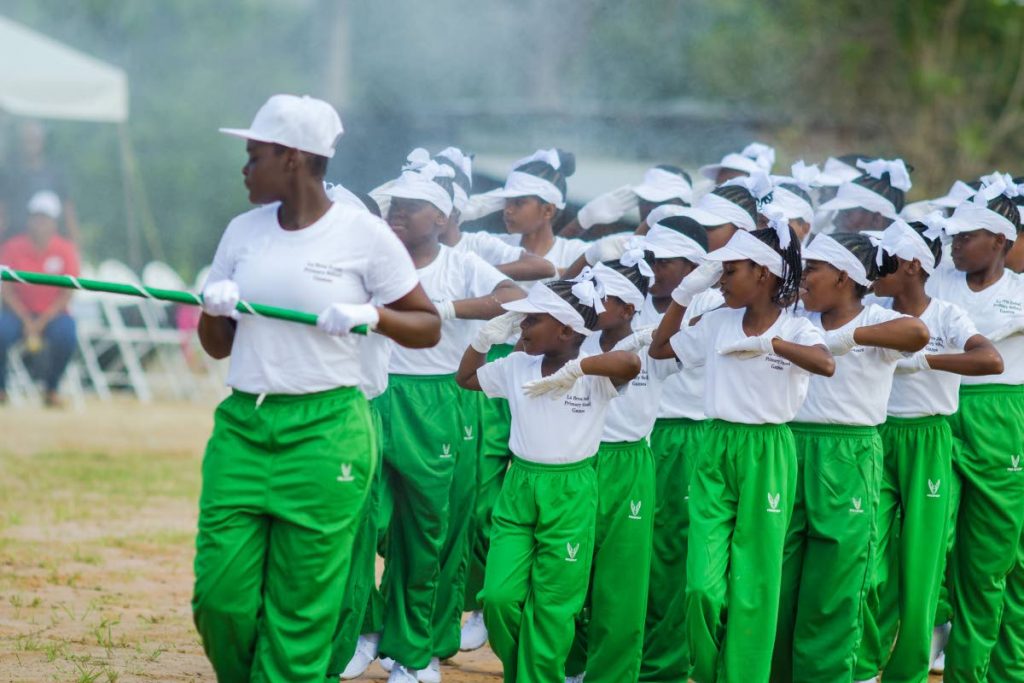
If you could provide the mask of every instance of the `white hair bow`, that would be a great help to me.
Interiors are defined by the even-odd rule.
[[[821,174],[819,167],[815,164],[807,166],[802,159],[793,164],[791,171],[792,180],[800,187],[806,191],[813,187],[818,187]]]
[[[513,164],[513,169],[517,169],[533,161],[540,161],[546,163],[556,170],[560,169],[561,161],[556,148],[538,150],[533,154],[519,160]]]
[[[429,152],[425,148],[419,147],[411,151],[407,157],[407,163],[402,166],[402,171],[417,171],[426,165],[431,159]]]
[[[999,196],[1003,195],[1011,199],[1021,195],[1024,191],[1024,186],[1018,186],[1014,181],[1012,175],[995,172],[989,175],[984,176],[980,179],[982,184],[981,188],[975,196],[977,203],[986,203]],[[982,202],[977,202],[978,197],[984,200]]]
[[[765,201],[771,193],[774,187],[771,179],[768,174],[762,171],[758,171],[746,176],[742,176],[731,179],[724,183],[722,187],[729,186],[740,186],[746,188],[754,197],[759,203]]]
[[[649,278],[654,277],[653,271],[645,257],[644,240],[636,236],[632,236],[626,244],[625,250],[620,258],[620,264],[627,267],[637,267],[641,274],[645,277]]]
[[[929,213],[920,219],[920,222],[927,227],[923,234],[927,239],[934,240],[939,239],[946,234],[946,224],[947,218],[943,212],[937,210]]]
[[[746,157],[752,160],[767,173],[771,168],[775,161],[775,150],[771,147],[762,143],[754,142],[749,144],[742,150],[741,154]]]
[[[857,160],[856,165],[868,175],[876,179],[881,179],[884,173],[888,173],[890,178],[890,186],[907,192],[912,186],[909,173],[905,163],[902,159],[887,160],[882,158],[871,161]]]
[[[572,294],[584,305],[595,309],[598,314],[604,313],[605,309],[603,302],[604,296],[604,289],[594,276],[591,268],[587,265],[577,277],[572,280],[574,283],[571,289]]]
[[[775,230],[779,240],[780,248],[784,250],[787,249],[791,241],[791,234],[788,220],[784,211],[778,207],[769,204],[760,212],[766,217],[769,227]]]
[[[439,152],[437,156],[445,158],[455,164],[468,178],[472,179],[472,155],[468,155],[458,148],[454,147],[449,147]]]

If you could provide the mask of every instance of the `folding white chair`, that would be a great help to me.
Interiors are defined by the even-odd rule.
[[[76,292],[70,303],[70,312],[76,323],[78,348],[84,368],[76,370],[81,377],[82,369],[92,388],[101,400],[106,401],[110,399],[109,383],[100,362],[100,355],[109,342],[105,341],[109,336],[109,330],[104,319],[99,293],[84,290]],[[81,269],[81,278],[95,279],[95,268],[83,262]]]

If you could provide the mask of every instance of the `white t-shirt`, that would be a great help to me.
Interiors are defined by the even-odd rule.
[[[887,408],[887,415],[906,418],[954,414],[958,407],[958,394],[961,378],[958,374],[933,370],[924,370],[919,372],[895,374]],[[919,318],[930,330],[930,341],[922,352],[929,355],[962,353],[969,338],[979,333],[966,312],[960,307],[934,297]]]
[[[459,241],[451,248],[456,251],[474,253],[492,266],[498,266],[517,261],[521,258],[524,251],[521,247],[514,247],[491,233],[481,231],[479,232],[463,232]]]
[[[550,262],[558,269],[566,269],[579,259],[590,245],[587,241],[576,239],[568,239],[555,236],[553,245],[547,253],[539,255]],[[498,237],[507,243],[519,247],[522,241],[522,235],[516,234],[506,234]]]
[[[360,348],[363,377],[360,387],[367,398],[372,400],[384,393],[388,385],[388,370],[390,362],[390,355],[393,347],[397,346],[391,339],[375,333],[370,333],[361,343]]]
[[[408,294],[417,284],[416,271],[404,246],[382,220],[367,212],[336,203],[317,222],[301,230],[289,231],[280,227],[277,217],[278,202],[239,215],[228,224],[217,249],[207,282],[231,279],[237,283],[242,300],[318,314],[334,303],[363,304],[374,300],[389,304]],[[244,314],[238,320],[226,384],[242,391],[253,393],[307,394],[343,386],[361,386],[363,379],[360,348],[362,336],[334,337],[305,325]]]
[[[665,380],[679,372],[680,367],[676,359],[653,359],[648,355],[648,346],[636,352],[642,363],[642,370],[629,384],[628,392],[610,405],[605,421],[604,431],[601,440],[605,442],[619,442],[636,441],[647,437],[650,433],[655,421],[660,403]],[[590,356],[603,353],[600,343],[600,332],[585,338],[580,353]],[[619,351],[628,338],[612,348]]]
[[[702,420],[706,418],[704,410],[704,392],[705,370],[704,365],[695,367],[683,367],[680,371],[665,380],[657,415],[658,418],[685,418],[693,420]],[[724,304],[724,299],[718,289],[710,289],[696,296],[687,308],[682,324],[687,327],[693,319]],[[637,327],[659,324],[663,315],[656,310],[650,297],[648,297],[638,317]]]
[[[549,396],[526,397],[521,386],[531,380],[540,379],[543,356],[515,352],[507,357],[486,364],[476,372],[480,385],[487,396],[494,398],[506,398],[509,402],[511,417],[510,450],[515,456],[531,461],[546,464],[563,464],[576,462],[593,456],[597,452],[609,403],[620,394],[608,377],[587,375],[579,379],[568,393],[554,399]]]
[[[704,389],[704,409],[707,417],[748,424],[783,424],[793,420],[806,396],[810,373],[774,353],[750,358],[719,354],[718,350],[747,337],[741,326],[745,309],[719,308],[705,313],[694,326],[685,326],[670,339],[671,346],[685,368],[705,366],[707,371]],[[800,345],[824,345],[824,340],[820,332],[805,318],[795,316],[788,311],[782,311],[777,319],[765,333]]]
[[[954,269],[938,268],[927,281],[926,290],[931,296],[956,304],[966,311],[982,335],[990,335],[1024,314],[1024,277],[1007,269],[997,282],[980,292],[974,292],[968,286],[965,273]],[[1001,375],[978,376],[965,376],[961,378],[962,385],[979,384],[1000,384],[1019,385],[1024,384],[1024,335],[1018,334],[994,343],[1004,360],[1004,371]]]
[[[416,270],[422,285],[432,302],[455,301],[489,295],[497,285],[508,278],[473,253],[457,251],[441,244],[437,257],[428,266]],[[467,321],[455,319],[443,322],[440,342],[432,348],[420,349],[411,349],[395,345],[392,351],[389,373],[394,374],[417,375],[451,374],[456,371],[469,342]]]
[[[879,347],[858,345],[845,354],[835,357],[836,369],[832,377],[812,375],[807,397],[795,419],[799,422],[820,423],[862,426],[875,426],[884,422],[896,364],[904,355],[899,351]],[[838,329],[851,330],[894,320],[906,316],[870,303],[857,316]],[[820,319],[821,313],[803,312],[807,319],[824,334]]]

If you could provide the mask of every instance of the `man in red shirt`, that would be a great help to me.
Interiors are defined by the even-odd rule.
[[[24,339],[24,348],[32,357],[31,364],[45,384],[47,406],[58,406],[57,386],[77,343],[75,322],[67,312],[72,290],[31,285],[11,284],[0,290],[3,308],[0,312],[0,404],[6,401],[7,352],[20,339]],[[0,247],[0,262],[13,269],[56,274],[79,275],[79,257],[75,245],[57,234],[61,203],[54,192],[45,191],[34,194],[28,204],[27,233],[11,238]]]

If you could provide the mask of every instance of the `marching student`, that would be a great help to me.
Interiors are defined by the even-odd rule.
[[[397,348],[391,354],[388,391],[378,399],[384,430],[383,458],[386,482],[394,505],[387,537],[384,578],[381,589],[385,599],[383,627],[379,649],[382,656],[395,660],[389,679],[390,683],[440,682],[439,658],[448,629],[441,627],[461,615],[461,597],[444,600],[442,607],[453,615],[437,613],[441,579],[454,581],[468,536],[465,532],[448,538],[451,510],[449,496],[457,469],[470,479],[455,485],[456,491],[472,494],[474,467],[467,476],[459,464],[463,430],[460,395],[454,376],[465,340],[462,320],[487,319],[501,313],[501,304],[523,296],[521,289],[476,255],[454,251],[438,242],[453,207],[452,168],[435,162],[413,159],[397,181],[382,191],[391,198],[387,221],[411,256],[421,283],[444,320],[441,341],[435,348],[415,351]]]
[[[895,367],[904,352],[918,352],[929,340],[928,328],[922,321],[861,301],[873,281],[885,273],[876,265],[876,250],[867,234],[836,233],[816,236],[805,251],[801,298],[808,320],[821,332],[835,359],[835,375],[828,379],[812,377],[806,399],[791,425],[796,444],[798,468],[796,505],[786,539],[781,600],[772,681],[850,681],[863,627],[863,611],[875,542],[875,524],[882,451],[877,425],[883,423]]]
[[[888,401],[886,421],[879,427],[884,456],[877,521],[878,539],[874,573],[854,679],[874,681],[881,670],[887,683],[915,683],[926,680],[929,668],[931,636],[942,582],[950,520],[953,437],[947,419],[957,410],[960,375],[980,376],[1002,373],[1002,359],[990,341],[980,334],[966,312],[958,306],[926,295],[925,284],[939,265],[942,257],[941,230],[934,216],[928,219],[932,226],[895,220],[884,232],[878,247],[884,275],[875,280],[872,290],[877,297],[891,297],[891,310],[919,318],[930,330],[929,344],[918,354],[899,360]]]
[[[685,640],[678,636],[684,631],[687,542],[689,530],[689,488],[693,469],[703,444],[708,424],[704,410],[704,366],[684,368],[664,381],[650,440],[655,466],[655,495],[652,548],[640,681],[686,681],[689,659]],[[672,294],[683,278],[705,261],[709,239],[703,226],[686,216],[669,216],[654,221],[644,240],[644,247],[652,257],[653,280],[636,323],[639,328],[657,326],[672,302]],[[711,288],[693,298],[682,321],[684,326],[707,311],[725,303],[718,289]]]
[[[911,188],[910,169],[902,159],[888,160],[876,159],[871,161],[857,160],[856,167],[863,169],[864,174],[839,186],[835,197],[819,205],[819,212],[836,212],[832,220],[836,230],[844,232],[877,231],[883,230],[898,217],[905,204],[905,193]]]
[[[538,150],[532,155],[516,162],[503,187],[488,194],[505,199],[503,216],[510,243],[523,247],[527,252],[541,256],[553,264],[560,273],[571,265],[589,246],[587,242],[555,236],[553,229],[555,222],[566,205],[567,179],[575,173],[575,156],[564,150],[554,148]]]
[[[791,227],[799,237],[802,245],[806,245],[814,226],[815,210],[811,194],[814,189],[821,186],[822,173],[816,165],[806,166],[803,161],[798,161],[791,167],[791,176],[771,176],[772,186],[770,205],[782,210]]]
[[[794,502],[796,479],[795,446],[788,424],[802,405],[811,373],[830,376],[836,367],[820,333],[808,320],[794,315],[784,306],[795,299],[801,272],[800,246],[791,229],[778,223],[772,229],[736,232],[725,247],[707,254],[708,262],[687,276],[673,293],[671,304],[655,333],[649,354],[655,358],[677,357],[684,367],[706,366],[705,411],[711,421],[691,483],[685,625],[689,649],[690,677],[698,683],[768,680],[778,611],[783,545]],[[680,328],[686,310],[696,295],[720,280],[726,307],[707,312],[694,325]]]
[[[769,174],[775,161],[775,151],[772,147],[756,142],[748,144],[740,153],[729,153],[717,164],[703,166],[699,169],[699,173],[713,182],[716,186],[720,186],[732,179],[752,175],[758,173]]]
[[[505,304],[505,308],[520,315],[502,316],[484,327],[464,354],[457,378],[461,387],[508,399],[512,415],[511,446],[514,457],[493,513],[493,526],[483,593],[484,612],[492,648],[503,663],[505,682],[562,683],[574,632],[574,620],[584,604],[592,560],[597,509],[597,483],[592,458],[596,454],[609,404],[641,370],[641,361],[634,352],[612,351],[587,357],[580,349],[585,337],[592,334],[602,305],[593,280],[536,283],[525,300]],[[522,350],[486,364],[488,348],[509,338],[515,324],[520,322]]]
[[[577,641],[567,666],[567,680],[581,680],[584,671],[588,681],[613,683],[638,680],[643,641],[649,577],[655,504],[655,460],[647,440],[656,419],[665,380],[680,369],[674,360],[654,360],[646,353],[653,327],[634,329],[634,322],[645,303],[652,273],[641,246],[627,251],[620,260],[599,264],[581,277],[594,276],[606,310],[599,315],[596,329],[601,332],[585,338],[581,351],[589,355],[618,349],[639,353],[643,368],[630,384],[629,392],[610,404],[596,460],[598,495],[593,567],[590,581],[589,616],[577,625]]]
[[[1013,611],[1002,610],[1008,575],[1019,553],[1024,515],[1024,466],[1020,465],[1024,444],[1024,289],[1023,277],[1005,268],[1005,258],[1021,230],[1021,217],[1012,199],[1019,191],[1012,181],[997,175],[986,178],[982,188],[969,200],[961,204],[944,226],[953,239],[952,260],[955,269],[939,267],[927,282],[928,295],[963,307],[982,334],[992,341],[1003,358],[1004,372],[995,376],[961,378],[959,408],[949,421],[957,444],[953,454],[953,469],[961,487],[956,522],[956,538],[949,561],[950,595],[955,616],[945,654],[945,674],[951,680],[1019,680],[1021,643],[1008,632],[995,649],[1000,632],[1000,617],[1013,620]]]
[[[221,239],[204,292],[199,337],[204,349],[214,358],[231,358],[227,381],[233,393],[219,405],[205,455],[196,548],[193,616],[205,650],[220,681],[274,680],[311,681],[325,677],[349,568],[353,540],[376,467],[370,413],[359,387],[363,380],[361,341],[349,332],[362,324],[408,347],[428,347],[438,342],[441,321],[419,283],[407,251],[383,222],[367,213],[329,200],[322,179],[342,127],[336,112],[326,101],[276,94],[261,107],[249,129],[221,129],[246,141],[247,161],[243,169],[250,202],[260,206],[232,220]],[[321,312],[316,329],[256,316],[237,316],[235,308],[242,297],[280,307]]]

